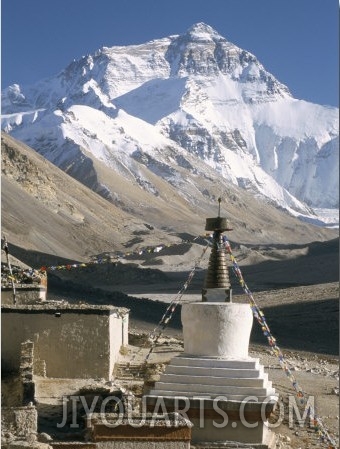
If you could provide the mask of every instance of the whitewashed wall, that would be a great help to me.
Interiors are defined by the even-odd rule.
[[[123,326],[123,317],[112,308],[96,306],[88,309],[78,306],[70,307],[66,309],[49,308],[40,306],[17,306],[15,311],[9,308],[3,307],[2,312],[2,367],[6,370],[18,370],[20,354],[20,344],[27,339],[34,341],[34,358],[46,361],[46,377],[67,378],[92,378],[99,377],[107,379],[111,379],[113,367],[123,343],[123,337],[127,339]]]

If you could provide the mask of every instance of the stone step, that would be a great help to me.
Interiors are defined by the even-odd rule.
[[[210,442],[204,443],[195,443],[194,445],[190,444],[190,449],[270,449],[270,448],[267,444],[259,443],[247,443],[227,441],[226,442],[208,443]],[[275,448],[275,441],[272,446],[271,444],[271,449]]]
[[[208,367],[204,366],[191,366],[177,365],[177,358],[172,360],[170,364],[166,368],[166,374],[186,375],[201,376],[207,376],[235,378],[263,378],[264,374],[264,370],[263,366],[260,366],[256,369],[246,368],[248,369],[237,369],[226,367],[218,367],[212,366]]]
[[[117,369],[126,369],[132,371],[142,370],[145,369],[145,365],[143,364],[136,364],[122,363],[118,363],[115,365]]]
[[[118,363],[120,364],[116,364],[114,372],[116,378],[124,379],[131,378],[137,378],[137,376],[139,376],[138,378],[143,378],[145,375],[145,366],[141,364],[130,365],[122,363]]]
[[[265,373],[262,378],[235,378],[219,376],[218,377],[209,375],[210,376],[204,376],[185,374],[181,375],[175,374],[171,374],[166,372],[160,375],[160,382],[177,383],[186,384],[200,384],[205,385],[209,384],[216,385],[241,386],[246,387],[261,387],[263,388],[272,386],[271,382],[268,379],[268,375]]]
[[[171,360],[171,364],[182,366],[190,366],[209,367],[239,369],[257,369],[260,367],[259,358],[239,359],[226,359],[218,357],[205,357],[182,355],[180,355],[175,357]]]
[[[258,396],[265,396],[270,394],[271,388],[261,388],[249,386],[247,387],[237,386],[215,385],[208,384],[204,385],[200,384],[187,384],[159,382],[158,380],[155,385],[154,391],[159,392],[163,395],[162,391],[172,391],[176,392],[181,391],[185,391],[187,395],[191,395],[195,393],[201,393],[226,396],[231,395],[243,396],[243,397],[251,395]]]
[[[181,398],[196,399],[204,398],[213,400],[222,396],[226,397],[227,402],[241,402],[245,400],[248,396],[254,396],[256,395],[249,395],[221,394],[213,394],[198,392],[191,391],[189,395],[187,391],[182,391],[160,390],[151,390],[149,394],[145,397],[153,399],[153,402],[158,400],[159,397],[173,399],[177,398],[177,399]],[[274,389],[269,389],[267,395],[261,396],[256,396],[257,402],[261,403],[265,401],[267,403],[270,397],[272,401],[277,401],[277,396]],[[252,402],[251,400],[246,402]]]

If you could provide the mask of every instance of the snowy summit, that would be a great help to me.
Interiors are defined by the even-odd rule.
[[[89,179],[89,171],[96,171],[98,164],[107,167],[112,176],[95,176],[91,187],[110,200],[116,198],[112,178],[115,172],[137,182],[141,188],[158,196],[159,192],[157,177],[176,187],[186,199],[193,200],[193,183],[198,194],[209,198],[209,191],[200,189],[200,177],[206,176],[206,167],[216,177],[223,179],[226,186],[232,183],[302,218],[320,224],[337,225],[329,216],[338,216],[339,198],[338,109],[311,103],[293,98],[288,88],[267,71],[253,54],[234,45],[208,25],[198,22],[181,35],[174,35],[140,45],[105,47],[72,63],[58,74],[29,86],[12,85],[2,91],[2,129],[24,142],[79,180]]]

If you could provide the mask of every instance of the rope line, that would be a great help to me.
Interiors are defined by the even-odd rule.
[[[194,276],[197,269],[207,250],[210,245],[210,242],[207,242],[207,244],[204,248],[200,257],[196,260],[195,264],[190,273],[186,281],[166,310],[163,316],[158,324],[150,336],[152,343],[151,347],[145,359],[144,363],[148,363],[147,362],[153,350],[166,327],[172,318],[175,311],[182,299],[183,295],[189,286]]]
[[[151,346],[143,361],[142,366],[146,366],[149,359],[159,339],[170,322],[177,307],[180,303],[182,299],[183,295],[189,286],[193,278],[195,273],[201,262],[206,252],[211,243],[206,240],[207,244],[204,248],[201,254],[195,263],[185,282],[174,298],[166,309],[162,317],[157,325],[154,329],[149,335],[144,344],[134,355],[128,364],[128,366],[132,364],[141,350],[145,348],[146,344],[151,341]],[[137,377],[139,377],[141,370],[137,373]]]
[[[170,244],[161,244],[153,246],[149,246],[137,249],[133,251],[129,251],[125,252],[119,251],[114,252],[114,254],[99,257],[99,256],[94,257],[92,261],[86,262],[76,263],[72,263],[61,265],[41,266],[38,270],[43,271],[67,270],[71,270],[75,268],[84,268],[89,266],[94,265],[109,263],[116,263],[119,259],[123,259],[127,257],[134,256],[140,256],[144,254],[149,254],[158,253],[166,249],[186,243],[191,244],[200,238],[205,239],[205,236],[198,235],[191,240],[183,239],[179,242]]]
[[[232,252],[230,244],[226,236],[224,234],[223,239],[224,245],[230,257],[233,270],[241,286],[248,297],[250,306],[254,317],[259,324],[264,335],[267,338],[272,354],[278,357],[279,363],[288,378],[291,382],[294,389],[300,405],[304,405],[308,404],[309,408],[308,411],[315,430],[320,437],[321,441],[329,444],[328,449],[336,449],[337,445],[324,426],[320,418],[316,414],[315,410],[308,402],[308,396],[299,385],[296,378],[292,372],[281,350],[277,345],[276,340],[273,336],[267,323],[264,314],[255,301],[252,293],[245,282],[240,268]]]

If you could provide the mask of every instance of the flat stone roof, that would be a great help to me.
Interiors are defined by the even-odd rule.
[[[67,313],[105,315],[109,313],[116,313],[120,316],[123,316],[129,313],[129,308],[119,307],[111,305],[103,305],[81,304],[73,304],[61,301],[45,301],[38,304],[20,304],[16,305],[12,304],[1,304],[1,313],[16,313],[31,314],[44,313],[55,314],[56,312],[63,313]]]

